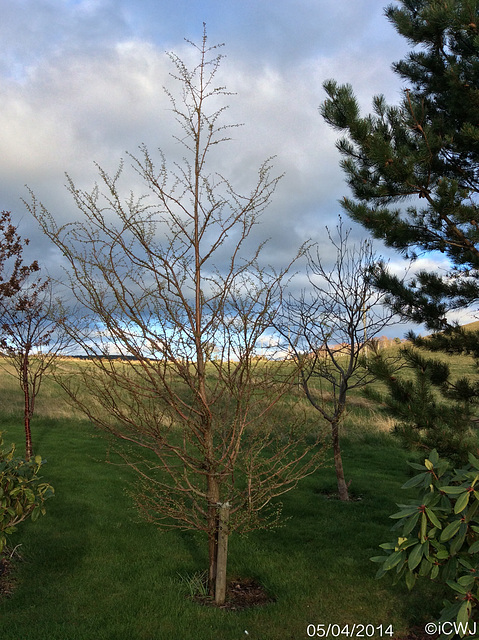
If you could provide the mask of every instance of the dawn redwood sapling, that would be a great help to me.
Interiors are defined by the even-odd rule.
[[[268,159],[260,166],[255,184],[246,196],[238,193],[229,179],[214,170],[212,152],[228,141],[232,125],[222,123],[228,91],[216,81],[222,55],[207,42],[206,30],[199,45],[189,42],[197,61],[190,66],[172,52],[173,78],[180,87],[180,97],[167,89],[178,130],[176,138],[185,156],[170,165],[160,150],[157,161],[145,144],[140,147],[140,156],[129,156],[148,193],[137,196],[122,187],[123,163],[113,176],[99,166],[100,182],[91,192],[79,190],[69,177],[69,189],[83,217],[61,227],[32,193],[30,210],[68,261],[71,289],[84,313],[74,324],[66,318],[65,330],[90,357],[75,375],[60,378],[69,396],[97,426],[132,445],[124,460],[138,472],[139,485],[132,493],[144,518],[161,526],[204,532],[207,536],[209,561],[208,582],[210,594],[220,606],[225,597],[227,534],[235,530],[246,531],[276,523],[281,505],[272,499],[290,490],[321,463],[322,449],[316,436],[307,433],[300,408],[292,402],[279,420],[279,402],[295,385],[294,367],[283,358],[259,359],[256,345],[270,328],[281,301],[289,265],[277,271],[261,264],[262,243],[252,250],[248,242],[278,183]],[[228,524],[218,545],[220,512]]]

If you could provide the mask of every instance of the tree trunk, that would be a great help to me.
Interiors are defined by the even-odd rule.
[[[339,497],[343,501],[348,501],[349,499],[348,487],[346,483],[344,473],[339,440],[339,421],[331,422],[334,459]]]
[[[208,590],[210,596],[215,597],[215,589],[217,570],[218,537],[219,521],[218,507],[219,499],[219,486],[215,476],[209,474],[208,479],[208,498],[209,502],[208,509],[208,533],[209,555]]]
[[[215,603],[222,606],[225,602],[227,581],[226,582],[227,568],[228,540],[229,532],[229,520],[230,504],[227,502],[222,504],[219,508],[218,536],[217,551],[217,566],[215,590]]]
[[[30,421],[30,417],[29,412],[25,411],[24,421],[26,446],[25,451],[25,457],[28,462],[33,454],[31,432]],[[25,405],[27,405],[28,399],[26,396],[25,401]],[[28,391],[24,393],[27,397]]]
[[[31,403],[30,398],[30,393],[28,377],[28,367],[29,363],[28,356],[28,350],[25,354],[22,365],[22,384],[24,395],[24,418],[25,440],[25,457],[27,461],[30,460],[33,454],[30,421],[31,411],[30,407]]]

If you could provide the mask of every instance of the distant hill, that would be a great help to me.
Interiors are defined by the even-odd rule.
[[[479,331],[479,321],[476,321],[472,322],[461,326],[466,330],[475,331]]]

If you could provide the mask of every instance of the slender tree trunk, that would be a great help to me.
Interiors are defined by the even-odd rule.
[[[28,349],[24,356],[22,366],[22,384],[24,395],[24,418],[25,440],[25,456],[26,460],[30,460],[33,454],[30,422],[31,410],[31,405],[29,384],[28,377],[29,360]]]
[[[219,523],[218,506],[220,495],[218,482],[215,476],[211,475],[208,478],[208,498],[209,502],[208,511],[208,533],[209,555],[208,588],[209,596],[215,597],[215,590],[217,570],[218,536]]]
[[[230,504],[227,502],[222,504],[219,508],[218,538],[217,567],[215,590],[215,601],[217,605],[223,605],[226,598],[226,589],[227,583],[226,579],[227,571],[228,540],[229,534],[229,522]]]
[[[339,497],[343,501],[348,501],[349,499],[348,487],[346,483],[345,478],[340,447],[339,438],[339,421],[331,422],[334,459]]]
[[[29,413],[25,410],[24,421],[25,433],[26,447],[25,452],[25,456],[26,460],[30,460],[33,454],[30,421],[30,417]],[[25,409],[28,404],[28,389],[25,393]]]

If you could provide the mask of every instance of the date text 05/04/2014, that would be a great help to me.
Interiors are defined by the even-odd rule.
[[[388,636],[392,638],[394,634],[392,625],[379,625],[355,623],[351,624],[335,624],[330,623],[326,624],[307,624],[307,636],[310,638],[337,638],[341,637],[350,638],[368,638]]]

